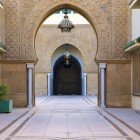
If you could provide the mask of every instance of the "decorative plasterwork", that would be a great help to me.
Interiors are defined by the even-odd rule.
[[[96,58],[105,60],[106,59],[126,59],[127,57],[124,52],[123,47],[125,43],[126,45],[127,40],[128,30],[128,8],[127,10],[128,1],[126,0],[96,0],[49,0],[4,0],[5,18],[5,40],[7,48],[7,52],[2,59],[15,60],[36,60],[35,45],[34,47],[35,37],[36,33],[39,26],[46,17],[54,11],[62,7],[66,4],[70,7],[78,11],[86,17],[90,22],[93,26],[97,34],[98,40],[98,50]]]

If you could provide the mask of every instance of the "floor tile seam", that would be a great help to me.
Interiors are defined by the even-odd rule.
[[[83,118],[85,122],[85,123],[90,131],[93,137],[94,137],[94,133],[93,132],[88,124],[88,123],[85,118],[83,114],[81,112],[81,115]]]
[[[116,119],[111,116],[104,111],[102,113],[115,123],[115,124],[119,126],[119,128],[122,128],[124,132],[128,132],[127,133],[132,139],[136,139],[136,140],[140,139],[140,137],[132,131],[122,123],[120,122]]]
[[[12,140],[10,138],[11,136],[15,136],[24,126],[36,113],[35,111],[31,113],[30,116],[27,117],[19,126],[14,129],[15,130],[11,132],[13,133],[10,133],[8,137],[7,136],[5,140]]]
[[[57,137],[43,136],[12,136],[8,138],[47,138],[51,139],[56,138],[69,139],[78,139],[76,138],[80,139],[78,138],[84,138],[83,136],[81,137],[73,137],[67,138]],[[89,136],[85,136],[85,138],[92,138],[94,137]]]
[[[98,138],[131,138],[128,136],[116,136],[110,135],[106,135],[98,136],[96,135],[93,137]]]
[[[71,109],[67,109],[55,108],[56,112],[57,110],[60,111],[95,111],[99,109],[92,109],[88,108],[84,109],[82,108],[76,109],[72,108],[74,109],[69,108]],[[47,109],[49,110],[45,109],[39,109],[42,111],[53,111],[55,109]]]
[[[19,136],[20,134],[21,133],[26,129],[27,126],[28,128],[28,124],[32,123],[33,120],[32,119],[28,120],[28,122],[22,127],[22,131],[20,132],[19,130],[20,133],[18,133]],[[36,111],[34,117],[36,117],[37,113]]]
[[[37,113],[49,113],[62,114],[67,113],[71,114],[76,113],[74,114],[79,114],[84,113],[82,114],[87,113],[93,114],[95,112],[89,111],[86,112],[82,111],[84,112],[80,111],[82,112],[72,111],[70,112],[66,111],[68,112],[62,111],[64,112],[60,111],[62,112],[52,111],[37,111]]]
[[[28,113],[21,118],[10,127],[4,132],[0,135],[2,137],[6,137],[8,133],[9,134],[12,133],[22,122],[32,114],[32,111],[29,111]]]
[[[56,137],[52,137],[44,136],[46,137],[41,137],[33,136],[35,137],[27,136],[28,137],[24,136],[25,137],[19,136],[9,136],[9,139],[7,140],[11,140],[15,138],[21,139],[25,138],[23,139],[29,139],[30,137],[30,140],[43,140],[41,139],[48,140],[67,140],[69,138]],[[71,138],[70,137],[70,139],[71,139]]]
[[[100,110],[97,110],[97,112],[98,118],[97,116],[99,122],[100,121],[104,121],[106,124],[111,126],[116,130],[112,125],[113,124],[108,123],[108,121],[107,120],[103,118],[103,116],[99,114]]]
[[[56,109],[57,103],[58,105],[61,100],[61,98],[57,98],[57,99],[53,107],[53,111]]]
[[[8,138],[20,138],[18,139],[23,138],[32,138],[30,139],[37,138],[44,139],[45,138],[54,139],[58,138],[65,139],[75,139],[88,138],[94,138],[91,136],[86,136],[82,137],[84,136],[78,137],[68,137],[70,138],[57,137],[43,136],[12,136]],[[105,136],[95,136],[94,139],[99,138],[126,138],[127,140],[128,136],[107,136],[103,135]]]
[[[45,104],[42,105],[38,105],[33,108],[33,110],[38,111],[40,111],[40,109],[38,108],[43,107],[47,107],[43,105]],[[49,102],[54,100],[55,99],[51,98],[50,97],[49,101],[46,102],[46,106],[48,103],[51,103]],[[52,108],[52,110],[53,110],[53,109]]]
[[[69,140],[69,129],[68,116],[68,112],[67,115],[67,126],[68,138]]]
[[[41,106],[44,106],[44,104],[47,104],[54,99],[53,98],[49,98],[47,99],[33,108],[37,108],[38,106],[41,107]],[[43,104],[42,104],[43,103]]]
[[[114,126],[115,125],[111,125],[113,124],[111,123],[106,119],[99,113],[99,112],[103,111],[100,109],[96,112],[98,113],[98,117],[99,117],[104,120],[101,121],[104,121],[108,127],[111,127],[109,128],[117,133],[121,134],[122,135]],[[107,117],[109,119],[106,115],[105,117]],[[103,115],[104,115],[104,114],[103,113]]]
[[[105,110],[106,113],[114,118],[124,125],[132,131],[139,136],[140,136],[140,131],[137,130],[132,127],[121,119],[109,112],[110,111]]]
[[[85,103],[86,101],[86,104],[91,105],[91,103],[84,98],[86,97],[81,97],[81,100],[82,98]]]
[[[57,98],[53,108],[52,111],[48,125],[49,126],[51,120],[54,114],[54,112],[55,108],[58,103],[59,101],[60,103],[60,98]],[[46,135],[47,131],[48,127],[47,126],[45,133]]]
[[[51,120],[53,115],[53,112],[50,116],[48,126],[46,128],[44,135],[47,133],[47,130]]]
[[[94,136],[88,137],[84,136],[86,137],[72,137],[69,139],[80,140],[85,140],[85,138],[88,140],[89,139],[93,139],[91,140],[95,139],[95,140],[99,138],[103,139],[101,138],[105,139],[103,138],[113,138],[114,139],[119,138],[123,139],[121,138],[125,139],[129,139],[129,137],[127,136],[121,136],[123,137],[117,136],[119,137],[113,136],[115,137],[110,136],[96,137],[97,136],[92,137]]]
[[[93,104],[97,106],[98,105],[87,97],[89,96],[84,97],[91,102]]]
[[[29,110],[25,112],[15,119],[10,123],[2,129],[0,130],[0,134],[4,133],[7,129],[8,129],[18,121],[24,117],[28,112],[29,114]]]
[[[52,108],[51,112],[54,113],[56,112],[54,111],[58,108],[56,108],[56,103]]]
[[[111,126],[113,126],[117,129],[115,130],[119,130],[117,131],[124,136],[127,136],[128,137],[127,140],[134,140],[125,132],[116,124],[104,114],[102,113],[100,112],[102,111],[98,111],[99,114],[106,120],[111,124],[113,125]]]
[[[40,102],[38,105],[40,105],[50,99],[50,97],[47,97],[47,98]]]

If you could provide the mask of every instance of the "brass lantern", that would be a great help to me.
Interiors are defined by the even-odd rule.
[[[75,28],[73,24],[69,19],[68,16],[68,12],[66,8],[64,13],[65,15],[63,20],[62,20],[58,26],[59,29],[61,29],[61,32],[69,32],[67,33],[71,32],[72,29]]]
[[[71,55],[66,49],[66,52],[64,54],[64,66],[67,68],[69,68],[71,65],[70,61]]]

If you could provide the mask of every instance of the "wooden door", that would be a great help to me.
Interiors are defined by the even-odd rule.
[[[54,95],[81,95],[81,67],[78,61],[73,57],[70,59],[71,64],[72,65],[68,68],[64,66],[64,60],[62,56],[56,63],[54,67]]]

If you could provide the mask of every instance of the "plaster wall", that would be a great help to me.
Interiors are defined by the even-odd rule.
[[[127,64],[107,64],[106,77],[106,103],[107,107],[131,107],[131,64],[129,63]]]
[[[1,64],[2,68],[1,66],[1,76],[2,82],[8,85],[9,89],[8,88],[9,92],[9,98],[13,100],[14,106],[19,107],[27,107],[27,75],[26,64]]]
[[[87,94],[90,95],[97,95],[98,93],[98,73],[96,72],[92,73],[87,73]]]
[[[94,30],[91,26],[92,25],[86,24],[88,25],[75,25],[75,29],[73,29],[71,33],[61,33],[60,29],[57,29],[57,25],[42,25],[39,30],[36,37],[36,51],[38,59],[38,63],[36,65],[35,74],[36,80],[35,88],[36,94],[47,94],[47,74],[48,72],[52,73],[54,64],[57,59],[58,58],[63,55],[66,50],[67,49],[71,54],[72,55],[76,57],[80,63],[82,68],[82,72],[86,72],[88,74],[87,81],[87,91],[90,95],[99,93],[98,92],[98,79],[97,75],[98,70],[97,65],[94,60],[97,50],[97,41],[96,34]],[[64,45],[64,44],[68,44],[69,45]]]
[[[3,59],[6,60],[36,60],[37,57],[35,53],[35,45],[34,47],[35,38],[34,38],[37,30],[40,25],[44,20],[46,18],[56,10],[63,8],[67,4],[69,8],[71,8],[77,11],[84,16],[90,21],[92,25],[95,29],[98,37],[98,52],[96,58],[99,60],[113,59],[117,60],[119,59],[124,60],[130,57],[124,53],[123,47],[128,41],[129,28],[128,25],[129,21],[128,6],[128,0],[104,0],[106,1],[101,0],[95,1],[97,0],[87,0],[89,1],[81,0],[80,1],[74,0],[53,0],[49,1],[41,0],[12,0],[7,0],[3,1],[4,5],[5,17],[5,25],[4,23],[5,31],[5,40],[8,51],[4,54]]]
[[[35,72],[35,94],[38,95],[42,95],[46,94],[47,95],[48,88],[47,85],[47,74],[49,73],[45,72]]]
[[[53,12],[58,9],[64,7],[66,3],[70,7],[78,11],[86,17],[91,23],[95,29],[98,37],[98,51],[96,56],[96,60],[100,63],[105,62],[113,60],[111,64],[108,65],[107,72],[108,76],[107,79],[107,95],[108,93],[107,104],[110,106],[130,106],[130,96],[126,96],[122,101],[121,97],[124,97],[124,92],[119,83],[117,84],[114,83],[115,79],[119,79],[126,83],[122,79],[127,76],[129,79],[130,74],[121,74],[121,78],[119,78],[120,73],[114,67],[114,75],[117,71],[117,75],[113,80],[113,74],[108,73],[115,65],[120,65],[115,63],[120,60],[124,61],[130,60],[129,55],[124,52],[123,46],[128,42],[129,26],[129,17],[128,0],[91,0],[56,0],[52,0],[48,1],[44,0],[4,0],[4,7],[5,11],[4,38],[5,44],[7,48],[7,52],[2,56],[2,78],[3,82],[9,83],[10,87],[10,93],[12,98],[15,98],[14,103],[18,106],[24,106],[27,102],[26,94],[25,89],[27,88],[27,83],[25,82],[26,76],[25,64],[21,63],[24,61],[29,62],[35,62],[37,57],[38,59],[43,53],[44,59],[50,59],[54,50],[59,46],[65,43],[75,42],[74,46],[78,47],[79,51],[83,53],[83,57],[86,64],[83,72],[92,73],[94,69],[94,61],[90,61],[89,58],[91,59],[94,58],[92,54],[94,46],[91,48],[84,47],[80,47],[84,42],[88,46],[93,41],[88,35],[87,28],[81,28],[84,30],[74,37],[73,35],[70,41],[68,35],[65,35],[64,40],[59,40],[59,37],[63,38],[63,35],[55,36],[52,31],[48,31],[50,37],[47,42],[45,37],[40,38],[40,42],[46,44],[50,47],[41,47],[39,54],[36,55],[37,50],[34,44],[35,35],[38,28],[45,18]],[[42,69],[37,70],[41,72],[50,72],[50,64],[45,62],[52,62],[49,60],[43,61],[38,64],[38,69],[42,65]],[[16,83],[16,85],[13,84],[18,77],[19,82],[22,78],[25,83]],[[20,90],[14,91],[16,86],[19,90],[20,84],[24,91]],[[113,90],[109,90],[111,81],[113,84]],[[122,63],[122,68],[118,66],[123,73],[125,69]],[[82,42],[83,43],[79,44],[81,37],[82,36]],[[18,71],[17,69],[21,66],[22,70]],[[58,44],[53,47],[54,41]],[[129,102],[125,104],[121,103],[124,101]],[[83,35],[83,32],[86,32],[86,35]],[[54,29],[56,33],[56,26]],[[52,53],[45,53],[49,51]],[[128,85],[130,86],[128,78]],[[16,63],[18,60],[18,66]],[[119,93],[119,96],[116,94]],[[47,57],[44,55],[48,55]],[[131,69],[129,66],[129,70]],[[117,90],[121,88],[121,90]],[[22,99],[22,95],[24,94]],[[11,68],[8,67],[11,66]],[[24,77],[21,76],[24,75]]]

